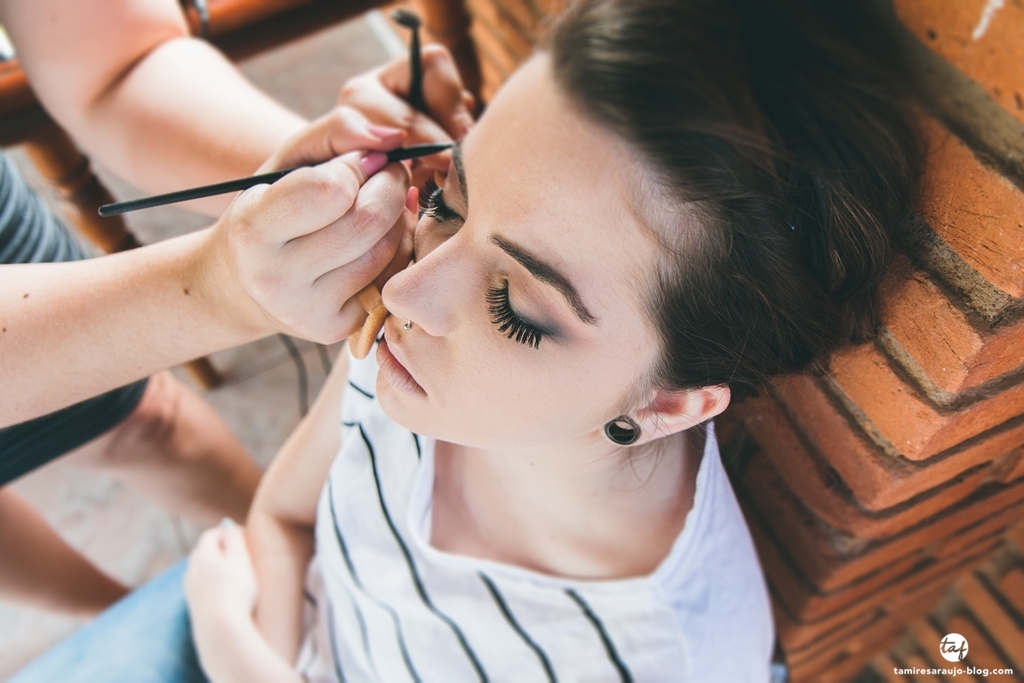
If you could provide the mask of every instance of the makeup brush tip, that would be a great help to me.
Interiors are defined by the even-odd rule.
[[[404,8],[396,8],[391,14],[391,18],[397,23],[408,28],[413,29],[419,28],[422,22],[418,16],[413,12]]]

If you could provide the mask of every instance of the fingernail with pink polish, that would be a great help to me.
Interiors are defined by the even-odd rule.
[[[398,128],[374,124],[367,124],[367,131],[373,136],[381,140],[382,141],[402,135],[402,130]]]
[[[368,176],[372,175],[387,165],[387,155],[382,152],[373,151],[366,154],[359,160],[359,164],[362,169]]]

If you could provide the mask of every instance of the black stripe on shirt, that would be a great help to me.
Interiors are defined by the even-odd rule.
[[[458,625],[448,616],[435,607],[427,594],[416,569],[414,561],[408,548],[398,532],[385,503],[374,450],[362,424],[359,427],[360,434],[368,450],[382,512],[387,523],[407,563],[415,587],[422,601],[429,610],[448,625],[452,630],[482,682],[486,683],[489,679],[481,664]]]
[[[391,617],[394,624],[396,637],[399,645],[403,660],[412,679],[417,683],[421,683],[421,679],[413,665],[403,637],[399,615],[391,606],[383,602],[367,591],[360,580],[353,564],[341,531],[334,505],[333,484],[328,476],[328,498],[335,534],[343,559],[355,585],[363,594],[375,604],[386,611]],[[353,597],[349,594],[360,625],[364,648],[369,662],[375,669],[375,664],[370,651],[365,624],[362,614]]]
[[[374,395],[358,386],[349,379],[348,385],[359,393],[370,399],[374,399],[375,397]]]
[[[417,433],[412,433],[415,445],[418,459],[421,459],[422,457],[421,445],[419,437]]]
[[[618,672],[623,683],[632,683],[633,679],[628,669],[619,656],[613,643],[604,628],[602,622],[578,593],[572,589],[566,589],[567,595],[577,604],[596,630],[603,644],[609,659]]]
[[[493,597],[503,615],[510,625],[527,645],[533,650],[539,659],[551,683],[557,683],[557,678],[546,654],[521,626],[512,614],[507,604],[495,584],[482,571],[478,573]]]
[[[341,664],[340,658],[337,651],[333,609],[328,601],[327,609],[328,633],[335,672],[340,682],[345,683],[346,679]]]

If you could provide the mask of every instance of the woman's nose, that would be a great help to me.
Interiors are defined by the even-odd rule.
[[[382,292],[383,301],[389,312],[399,319],[410,320],[424,331],[433,336],[443,336],[449,333],[455,325],[463,294],[467,286],[455,261],[455,254],[449,254],[452,250],[445,244],[433,250],[421,260],[395,275],[387,282]]]

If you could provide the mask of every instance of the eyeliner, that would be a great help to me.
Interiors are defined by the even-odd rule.
[[[105,217],[153,207],[244,190],[260,184],[271,184],[303,166],[283,170],[159,195],[100,206],[98,211],[99,215]],[[450,148],[453,143],[431,143],[404,147],[387,152],[388,163],[417,158],[441,152]]]

